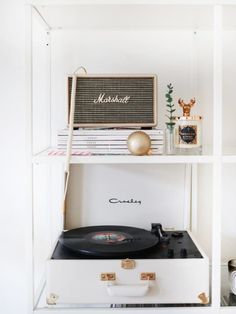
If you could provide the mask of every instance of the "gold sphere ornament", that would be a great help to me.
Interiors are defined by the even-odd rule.
[[[136,131],[132,133],[131,133],[128,138],[127,141],[128,150],[134,155],[146,155],[149,153],[151,146],[151,140],[148,134],[142,131]]]

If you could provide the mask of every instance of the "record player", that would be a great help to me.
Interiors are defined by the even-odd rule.
[[[63,232],[59,238],[51,257],[47,263],[47,302],[52,305],[59,304],[184,304],[209,304],[209,263],[207,257],[188,231],[164,231],[160,223],[152,223],[150,231],[139,228],[112,225],[83,227]]]

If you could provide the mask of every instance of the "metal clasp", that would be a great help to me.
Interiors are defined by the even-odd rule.
[[[209,299],[204,292],[200,294],[199,293],[198,297],[201,301],[202,304],[208,304],[209,303]]]
[[[156,274],[153,272],[144,272],[140,274],[140,280],[156,280]]]
[[[135,267],[135,260],[129,259],[128,258],[121,261],[121,267],[124,269],[134,269]]]
[[[102,273],[100,276],[100,280],[103,281],[115,281],[116,279],[116,274],[114,273]]]
[[[47,301],[46,299],[48,305],[56,305],[57,301],[59,297],[59,296],[53,293],[50,293],[49,297],[47,297]]]

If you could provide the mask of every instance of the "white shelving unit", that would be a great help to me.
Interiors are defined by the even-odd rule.
[[[102,155],[81,156],[71,156],[71,164],[130,164],[128,163],[137,164],[166,164],[170,163],[195,164],[212,164],[214,159],[213,155],[188,155],[184,156],[178,155],[167,155],[145,156],[133,156],[129,155],[123,156],[100,156]],[[42,152],[33,156],[32,161],[35,163],[56,163],[54,162],[64,163],[67,157],[52,154],[49,159],[49,155],[52,150],[50,148]]]
[[[32,226],[31,253],[30,297],[32,301],[31,310],[37,313],[110,313],[114,311],[118,313],[138,311],[143,312],[156,312],[156,308],[115,309],[83,308],[48,308],[43,301],[44,269],[46,259],[62,227],[60,208],[63,186],[63,165],[66,157],[49,155],[56,143],[56,133],[58,129],[65,127],[65,77],[81,64],[88,67],[88,72],[139,73],[156,73],[158,77],[158,125],[164,128],[165,86],[171,81],[174,85],[176,96],[187,99],[195,96],[197,100],[196,112],[204,116],[203,141],[204,150],[202,155],[170,156],[72,156],[71,162],[77,171],[87,171],[88,167],[103,165],[113,166],[154,167],[158,173],[161,168],[165,172],[173,171],[177,177],[179,173],[184,172],[184,193],[189,192],[190,198],[183,202],[184,212],[183,216],[189,215],[189,226],[211,257],[211,305],[204,307],[178,307],[158,308],[159,313],[236,313],[236,306],[221,306],[222,298],[227,291],[226,277],[221,280],[221,264],[225,268],[226,260],[235,256],[234,243],[236,236],[230,217],[234,217],[233,210],[235,184],[233,178],[236,171],[236,141],[234,129],[234,123],[236,111],[234,103],[234,79],[236,71],[235,53],[236,49],[236,0],[226,1],[134,0],[114,0],[110,1],[98,0],[40,0],[27,3],[28,61],[28,101],[29,122],[31,171],[33,187],[31,193],[33,209],[31,216]],[[221,244],[228,246],[228,251],[222,250]],[[174,189],[174,182],[170,182],[170,187]],[[228,235],[228,224],[230,228],[230,239]]]

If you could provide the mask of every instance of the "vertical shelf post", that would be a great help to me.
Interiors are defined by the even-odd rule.
[[[26,111],[26,141],[27,145],[26,150],[26,158],[27,166],[26,181],[27,185],[26,188],[28,192],[27,199],[27,221],[26,225],[28,226],[26,231],[27,241],[27,267],[29,271],[28,282],[28,312],[31,313],[34,307],[34,240],[33,236],[34,232],[33,215],[33,170],[32,157],[33,147],[32,124],[32,5],[26,5],[25,10],[26,21],[25,30],[25,49],[26,53],[25,62],[25,79]]]
[[[197,164],[193,164],[192,166],[191,181],[191,229],[190,227],[191,233],[192,231],[195,236],[197,234],[198,216],[197,217],[198,203],[197,197],[198,191],[198,166]]]
[[[222,143],[221,139],[222,137],[222,92],[222,6],[217,4],[214,8],[214,30],[213,73],[213,100],[214,104],[213,109],[213,152],[214,156],[213,169],[213,174],[212,178],[213,182],[213,198],[212,202],[213,206],[212,221],[213,225],[212,226],[212,306],[216,308],[220,307],[221,295],[221,220],[221,175]]]

